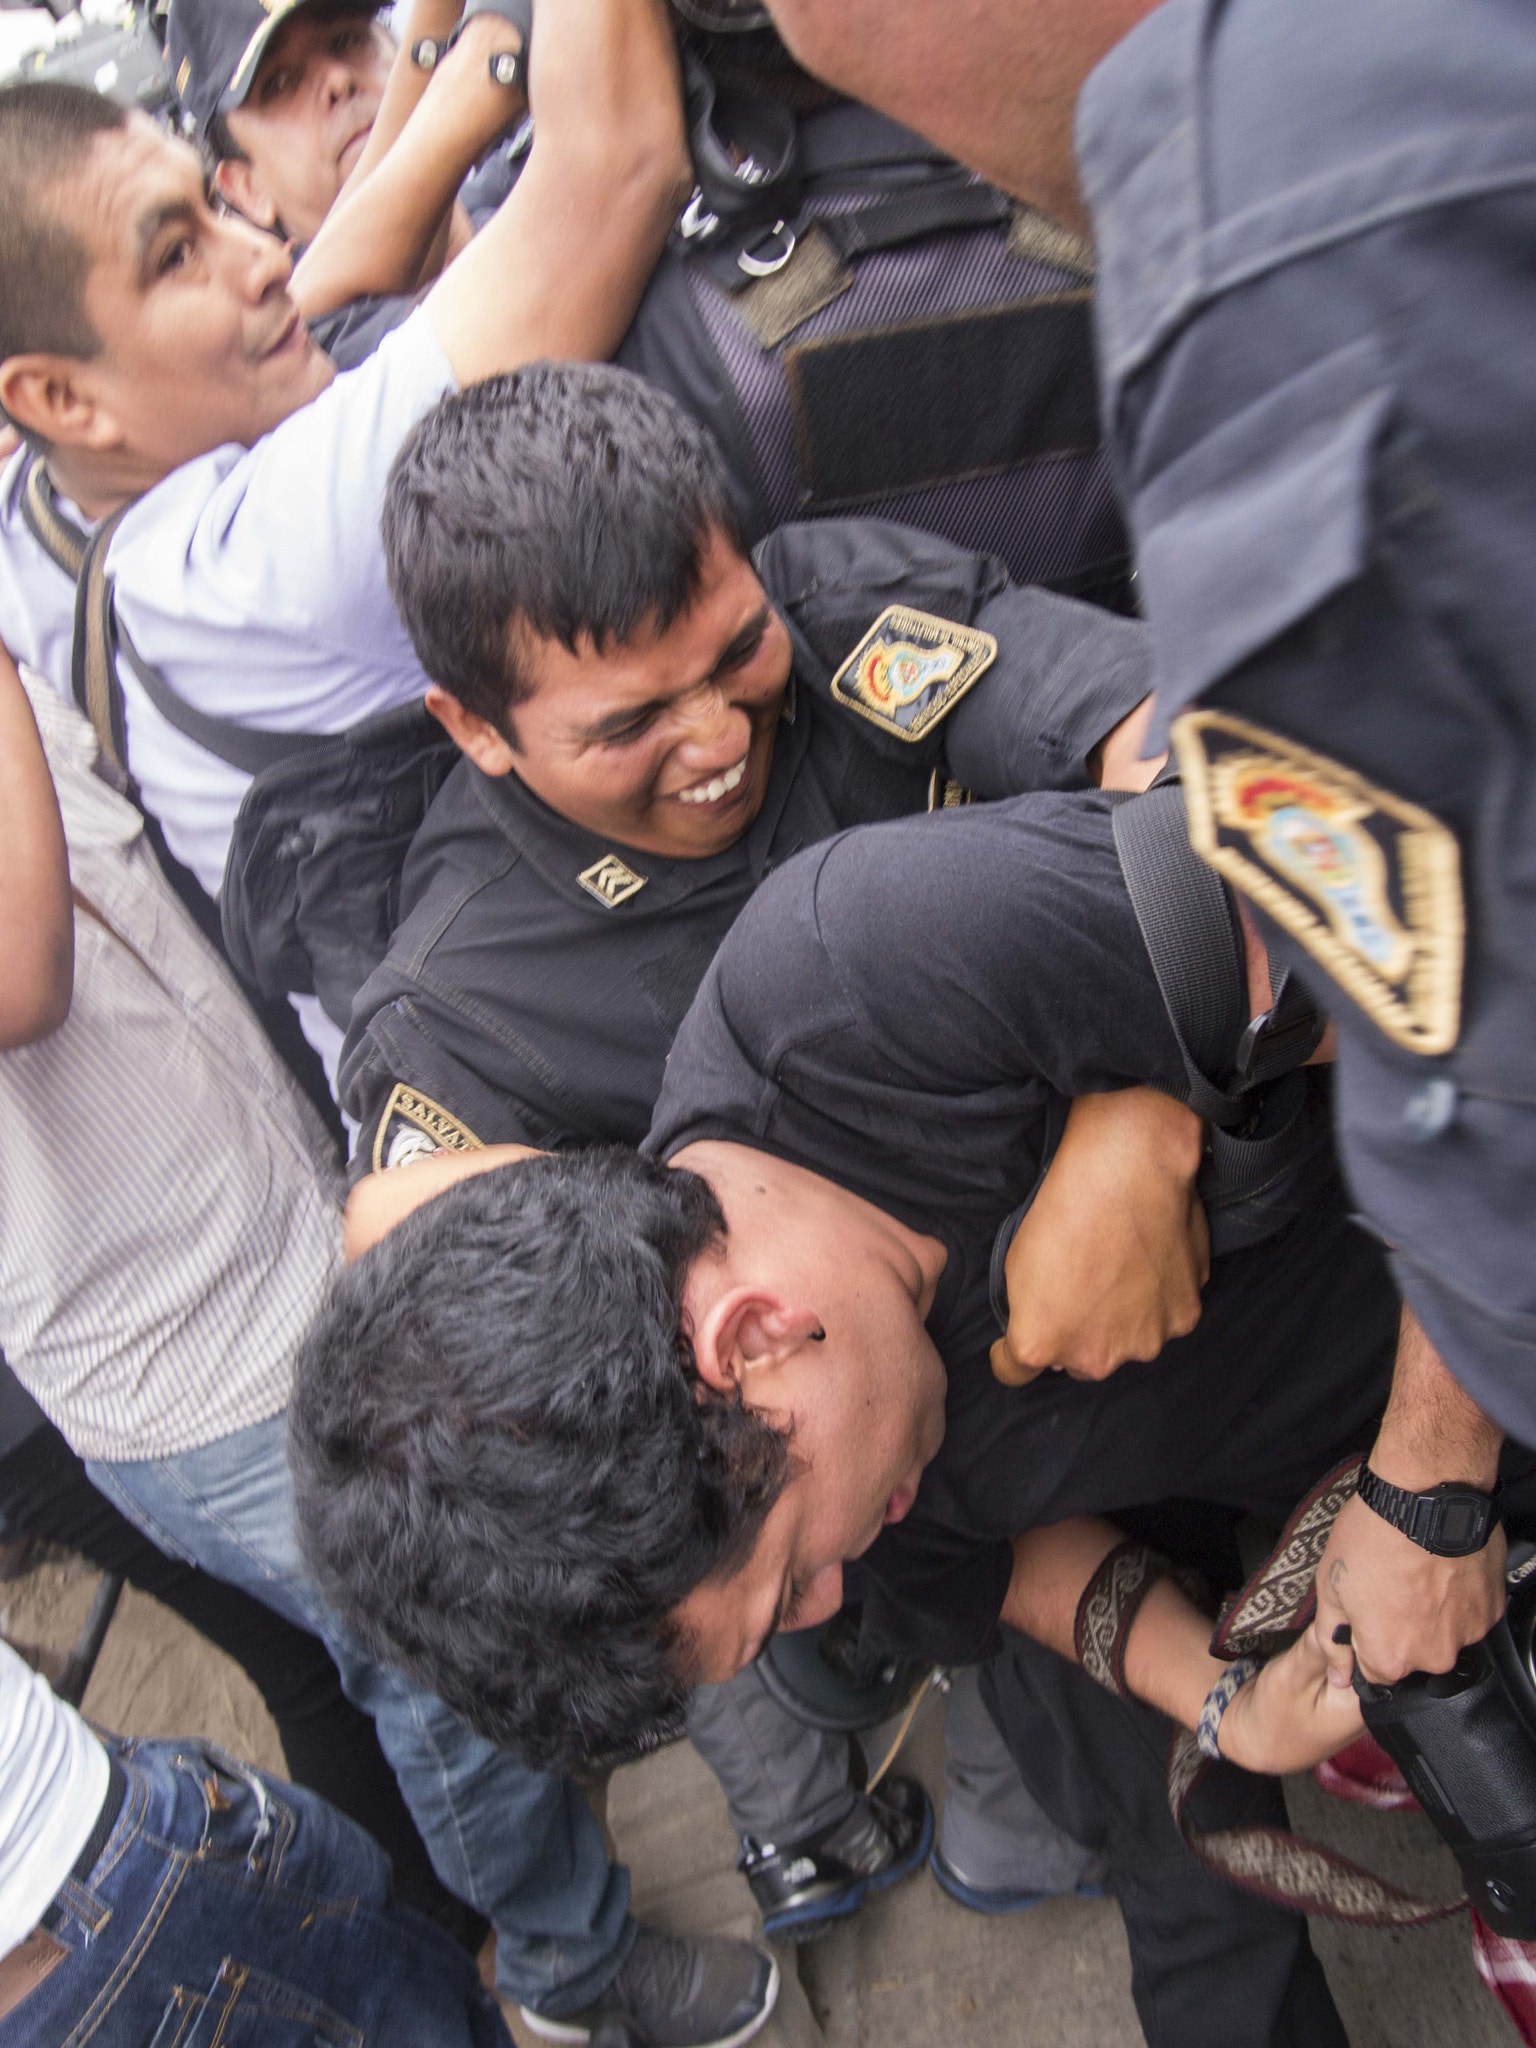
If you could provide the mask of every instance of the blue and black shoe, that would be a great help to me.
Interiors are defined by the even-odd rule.
[[[914,1779],[892,1776],[872,1792],[859,1794],[853,1810],[842,1820],[794,1844],[776,1845],[745,1838],[738,1868],[745,1874],[763,1917],[763,1932],[771,1941],[798,1943],[813,1939],[859,1910],[868,1896],[888,1889],[915,1871],[929,1854],[934,1836],[934,1811],[925,1789]]]
[[[988,1916],[1000,1916],[1024,1912],[1050,1899],[1064,1896],[1098,1900],[1105,1896],[1105,1885],[1097,1882],[1080,1882],[1068,1892],[982,1887],[970,1883],[947,1861],[938,1847],[934,1847],[929,1859],[930,1868],[937,1883],[948,1896],[969,1910]]]

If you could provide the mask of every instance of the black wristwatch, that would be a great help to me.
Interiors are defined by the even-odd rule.
[[[1419,1494],[1385,1482],[1366,1465],[1361,1472],[1357,1491],[1368,1507],[1426,1551],[1446,1558],[1472,1555],[1485,1547],[1499,1518],[1500,1487],[1487,1494],[1466,1484],[1448,1483]]]

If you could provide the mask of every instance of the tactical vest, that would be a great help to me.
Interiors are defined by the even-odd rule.
[[[697,185],[615,360],[675,395],[710,427],[728,457],[749,542],[788,520],[869,513],[933,530],[962,546],[1002,556],[1013,577],[1125,607],[1129,553],[1100,439],[1092,329],[1093,257],[1087,244],[978,180],[885,116],[846,100],[799,116],[775,101],[719,89],[695,59],[688,62],[688,107]]]

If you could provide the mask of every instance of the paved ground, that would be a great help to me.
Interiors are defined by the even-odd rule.
[[[986,1921],[951,1904],[924,1872],[816,1946],[780,1953],[785,1988],[762,2048],[1141,2048],[1118,1912],[1112,1902],[1057,1902],[1018,1918]],[[691,1750],[680,1746],[614,1775],[606,1814],[619,1851],[632,1867],[638,1911],[676,1929],[752,1932],[751,1898],[734,1869],[735,1846],[715,1783]],[[1323,1927],[1313,1930],[1355,2048],[1516,2048],[1517,2035],[1473,1974],[1464,1922],[1396,1935]],[[205,1733],[270,1769],[283,1767],[273,1730],[244,1675],[148,1599],[128,1592],[119,1610],[84,1707],[102,1725],[141,1735]],[[1362,1814],[1318,1793],[1309,1780],[1289,1788],[1295,1824],[1402,1883],[1443,1894],[1455,1888],[1455,1866],[1419,1817]],[[71,1563],[53,1563],[0,1590],[0,1631],[13,1641],[67,1649],[89,1602],[95,1576]],[[941,1784],[941,1713],[921,1721],[902,1760],[936,1791]]]

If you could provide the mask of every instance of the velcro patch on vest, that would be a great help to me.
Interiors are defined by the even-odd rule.
[[[482,1141],[441,1105],[408,1085],[397,1082],[389,1097],[377,1126],[372,1155],[373,1171],[399,1168],[440,1152],[461,1152],[483,1149]]]
[[[996,659],[999,644],[991,634],[898,604],[882,612],[831,680],[833,698],[900,740],[915,743],[941,721]]]
[[[1464,946],[1464,912],[1457,839],[1435,816],[1334,761],[1240,718],[1210,709],[1180,715],[1170,729],[1184,777],[1191,842],[1200,854],[1290,933],[1393,1042],[1413,1052],[1435,1056],[1452,1050],[1459,1032]]]

